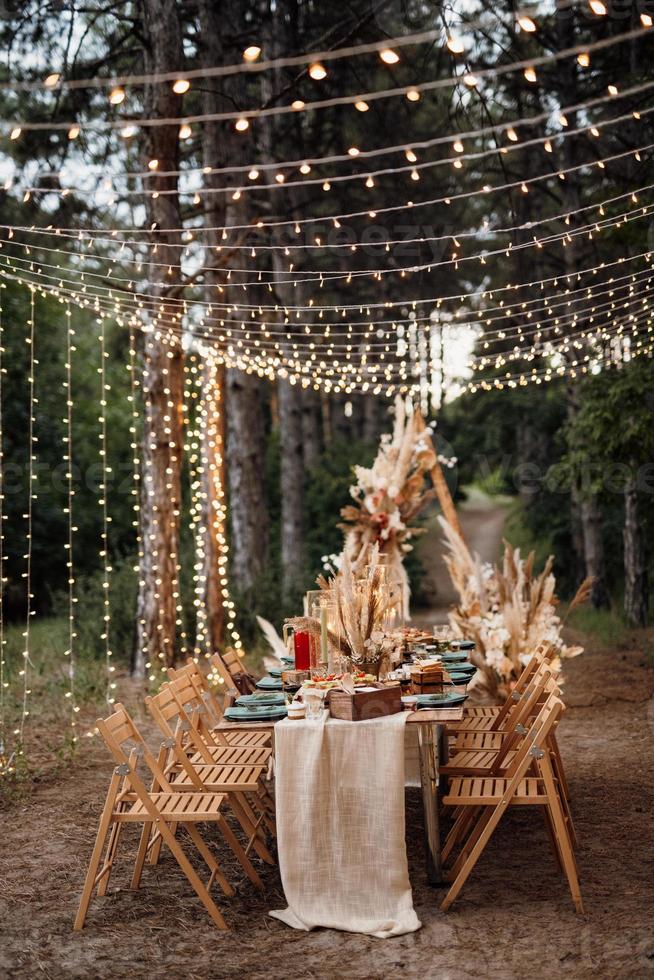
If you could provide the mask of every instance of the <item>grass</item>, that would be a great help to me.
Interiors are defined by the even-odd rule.
[[[589,638],[593,645],[606,649],[618,649],[629,645],[629,640],[634,631],[627,626],[621,616],[614,609],[604,610],[598,610],[588,606],[581,606],[574,610],[567,621],[567,625],[573,629],[582,633]]]

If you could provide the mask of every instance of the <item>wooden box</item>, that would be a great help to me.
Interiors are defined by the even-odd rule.
[[[424,671],[417,667],[411,669],[411,685],[413,694],[420,694],[441,693],[443,689],[443,682],[447,679],[447,675],[443,669],[432,669]]]
[[[328,692],[327,700],[331,716],[341,720],[355,721],[370,720],[390,715],[402,711],[401,688],[399,684],[385,684],[378,683],[369,685],[376,690],[370,690],[359,693],[350,694],[344,691],[335,689]]]

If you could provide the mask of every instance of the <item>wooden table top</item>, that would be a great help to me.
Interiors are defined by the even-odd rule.
[[[464,704],[448,708],[422,709],[407,713],[407,724],[441,724],[451,721],[460,721],[464,714]],[[243,729],[258,730],[272,730],[277,722],[269,721],[238,722],[222,719],[213,729],[220,731],[235,731]]]

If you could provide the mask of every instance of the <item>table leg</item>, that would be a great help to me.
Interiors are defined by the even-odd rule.
[[[427,874],[428,884],[435,885],[442,883],[441,853],[438,808],[438,754],[442,726],[422,724],[418,726],[419,755],[423,805]]]

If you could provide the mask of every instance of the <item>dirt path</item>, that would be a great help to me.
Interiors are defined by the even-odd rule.
[[[261,897],[228,864],[228,875],[238,888],[237,897],[221,902],[232,932],[217,932],[168,856],[157,868],[147,867],[140,893],[127,890],[136,837],[128,830],[121,846],[121,860],[106,898],[94,900],[84,932],[72,933],[71,926],[111,767],[99,745],[88,749],[84,760],[64,770],[59,779],[35,784],[27,796],[4,809],[0,839],[0,976],[10,978],[159,978],[189,980],[212,978],[356,978],[520,978],[639,978],[654,975],[653,890],[651,822],[654,775],[654,668],[645,661],[642,633],[620,651],[593,651],[566,665],[566,699],[571,706],[561,726],[561,746],[570,784],[581,844],[579,858],[586,915],[577,917],[548,846],[544,825],[536,813],[512,811],[507,815],[452,911],[443,915],[437,905],[442,892],[427,886],[424,873],[421,807],[417,792],[408,793],[407,843],[415,906],[424,928],[413,935],[385,941],[330,931],[296,933],[266,915],[283,901],[277,870],[262,866],[266,892]]]
[[[412,619],[417,623],[447,622],[447,609],[457,600],[443,557],[442,531],[435,516],[429,523],[427,533],[419,540],[418,553],[424,569],[422,588],[427,608],[416,608]],[[474,496],[459,509],[459,516],[465,540],[472,552],[477,552],[484,561],[495,561],[499,558],[507,511],[506,507],[492,502],[486,497]]]

